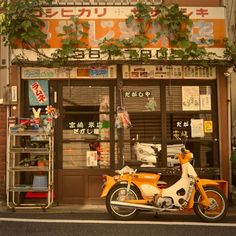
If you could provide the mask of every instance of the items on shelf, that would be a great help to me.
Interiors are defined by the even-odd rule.
[[[54,183],[54,143],[53,128],[49,132],[43,129],[33,130],[16,130],[10,129],[9,134],[9,155],[7,161],[7,179],[6,183],[7,195],[7,205],[10,209],[23,208],[40,208],[45,209],[51,206],[54,200],[54,193],[53,189]],[[35,198],[33,202],[28,200],[30,198]]]
[[[37,109],[33,107],[32,110],[33,115],[29,118],[21,117],[18,119],[18,123],[17,123],[10,127],[12,131],[16,131],[33,130],[42,130],[49,131],[53,128],[54,124],[54,120],[58,118],[60,114],[59,115],[59,111],[55,108],[52,106],[50,105],[45,108],[44,114],[41,114],[42,109],[40,108]]]

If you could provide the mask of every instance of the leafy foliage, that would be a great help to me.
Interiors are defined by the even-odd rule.
[[[2,6],[5,11],[4,17],[0,23],[0,31],[1,35],[6,35],[4,43],[9,44],[12,48],[16,48],[20,45],[21,47],[38,49],[42,47],[46,47],[48,46],[46,42],[47,35],[41,29],[46,25],[43,21],[36,17],[35,12],[36,11],[42,12],[42,8],[40,6],[40,0],[27,0],[25,1],[18,1],[11,3],[7,3],[7,1],[3,2]],[[44,3],[51,4],[52,0],[46,0]]]
[[[142,2],[138,2],[132,14],[125,21],[127,28],[131,33],[129,37],[121,39],[105,39],[99,45],[101,53],[108,59],[129,59],[147,61],[149,60],[148,55],[140,53],[142,49],[159,42],[159,40],[163,40],[167,43],[166,47],[161,47],[155,56],[157,60],[196,60],[202,65],[206,66],[212,63],[220,63],[223,59],[228,60],[228,64],[236,64],[236,46],[225,40],[225,47],[224,58],[217,57],[216,54],[207,52],[206,48],[198,46],[195,42],[190,40],[191,30],[193,23],[189,16],[183,13],[177,4],[167,6],[163,4],[157,5],[154,8]],[[4,16],[0,18],[0,35],[4,35],[5,44],[13,48],[25,48],[35,52],[40,63],[47,66],[60,66],[72,60],[80,60],[81,56],[78,47],[87,47],[86,42],[89,26],[88,22],[80,21],[75,15],[71,18],[69,23],[63,27],[63,31],[57,36],[61,38],[61,47],[50,55],[46,55],[41,48],[50,47],[47,43],[47,35],[44,31],[45,23],[35,15],[36,11],[43,14],[43,7],[42,2],[47,5],[52,3],[52,0],[27,0],[23,1],[12,1],[8,4],[6,0],[1,4],[5,12]],[[28,59],[23,53],[15,59],[22,62]]]
[[[71,24],[63,26],[63,33],[58,34],[58,37],[61,37],[61,47],[49,56],[40,49],[49,47],[47,40],[47,34],[43,32],[45,25],[44,21],[37,17],[35,13],[38,12],[43,15],[43,3],[39,0],[26,0],[24,1],[14,1],[10,3],[4,2],[2,6],[5,11],[4,17],[0,20],[0,34],[5,36],[4,39],[4,43],[12,48],[25,48],[36,53],[38,62],[46,66],[52,65],[53,66],[59,66],[71,59],[76,59],[78,55],[78,46],[85,45],[82,39],[87,37],[87,33],[82,30],[90,27],[89,26],[88,22],[80,22],[77,16],[71,16]],[[14,59],[16,62],[23,61],[27,61],[28,59],[24,54],[20,54]],[[53,0],[45,0],[44,4],[50,5]]]
[[[72,23],[70,25],[66,26],[66,25],[63,27],[64,33],[59,34],[58,36],[62,38],[61,42],[62,44],[61,48],[57,49],[52,55],[52,57],[58,60],[60,59],[66,61],[70,59],[76,59],[78,54],[78,46],[86,46],[85,42],[82,41],[77,38],[82,38],[87,36],[87,32],[82,31],[79,26],[79,18],[75,16],[72,16],[71,19]],[[81,24],[83,28],[89,28],[89,24],[86,22],[82,22]]]
[[[126,55],[133,59],[140,59],[146,61],[149,59],[144,55],[140,55],[139,49],[147,47],[158,42],[158,40],[164,39],[168,42],[170,50],[166,47],[161,47],[156,55],[156,59],[161,60],[201,60],[201,64],[205,64],[207,60],[212,60],[213,57],[217,58],[217,55],[208,52],[204,47],[200,47],[194,42],[190,40],[191,29],[193,25],[192,20],[180,10],[178,4],[167,6],[163,4],[157,5],[152,10],[151,6],[141,2],[136,4],[136,9],[134,10],[134,14],[130,15],[126,20],[126,26],[131,30],[136,28],[138,29],[135,35],[127,39],[115,40],[106,40],[101,43],[100,48],[103,54],[108,54],[110,59],[111,58],[119,56],[123,57]],[[150,33],[148,36],[149,31],[155,32],[154,37],[150,38]]]
[[[236,66],[236,47],[235,43],[230,43],[228,39],[225,39],[225,44],[224,57],[228,62],[230,64],[234,66],[235,68]]]

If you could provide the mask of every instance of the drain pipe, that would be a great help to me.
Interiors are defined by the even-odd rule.
[[[232,144],[232,112],[231,105],[232,107],[231,96],[231,78],[232,74],[229,74],[231,75],[226,77],[227,81],[227,102],[228,120],[228,133],[229,157],[229,193],[233,192],[232,191],[232,167],[231,162]]]

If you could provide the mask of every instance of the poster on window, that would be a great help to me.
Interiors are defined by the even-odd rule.
[[[200,95],[200,109],[203,110],[211,110],[211,95],[209,94],[203,94],[205,95]]]
[[[183,111],[196,111],[200,110],[199,93],[199,86],[183,86],[182,89],[182,107]]]
[[[48,80],[30,80],[28,81],[29,97],[29,102],[30,106],[45,106],[49,105],[49,101],[48,84]]]
[[[97,151],[87,151],[86,154],[86,165],[91,167],[92,166],[97,166],[98,162],[97,164]]]
[[[204,137],[204,120],[202,119],[191,119],[191,137],[194,138],[200,138]]]
[[[204,132],[207,133],[212,133],[213,131],[213,125],[212,121],[204,121]]]

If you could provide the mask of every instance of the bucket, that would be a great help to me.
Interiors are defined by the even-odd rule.
[[[35,188],[43,188],[47,187],[47,176],[34,176],[33,180],[33,184],[32,187]]]

